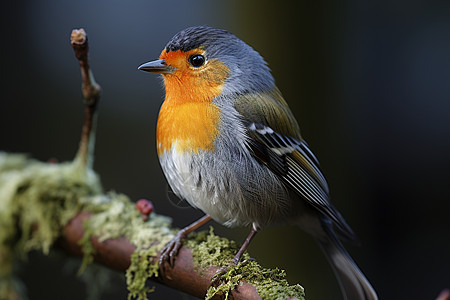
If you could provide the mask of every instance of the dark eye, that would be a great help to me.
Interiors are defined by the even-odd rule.
[[[202,66],[205,62],[205,57],[202,55],[193,55],[189,57],[189,62],[193,67],[197,68]]]

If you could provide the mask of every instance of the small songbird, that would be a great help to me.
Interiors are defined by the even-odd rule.
[[[175,194],[206,214],[203,218],[181,230],[176,237],[162,251],[160,266],[172,265],[186,235],[212,219],[219,223],[230,227],[251,225],[251,232],[231,263],[237,264],[251,240],[259,230],[271,224],[282,223],[296,224],[314,237],[330,262],[337,277],[345,299],[353,300],[366,299],[378,299],[375,291],[339,240],[356,241],[355,234],[334,206],[330,203],[328,185],[320,169],[318,161],[301,136],[298,124],[275,82],[265,61],[255,50],[228,31],[204,26],[186,28],[175,35],[168,43],[157,60],[140,65],[139,70],[162,74],[166,91],[165,98],[159,113],[157,125],[157,151],[163,171],[171,188]]]

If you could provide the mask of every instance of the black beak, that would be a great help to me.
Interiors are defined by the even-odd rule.
[[[138,67],[139,70],[156,73],[167,74],[173,73],[173,72],[177,69],[173,67],[168,65],[167,64],[164,60],[157,60],[149,62],[143,64]]]

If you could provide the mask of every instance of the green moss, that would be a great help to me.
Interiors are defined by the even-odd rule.
[[[235,255],[238,251],[239,247],[236,242],[227,239],[216,235],[215,236],[213,227],[210,227],[210,231],[204,231],[197,233],[190,234],[188,239],[185,243],[185,245],[193,250],[192,254],[194,261],[194,266],[199,270],[211,266],[225,266]],[[244,253],[243,258],[244,260],[250,258],[248,253]]]
[[[101,193],[101,187],[97,175],[91,170],[87,170],[74,163],[49,164],[30,159],[21,154],[8,154],[0,151],[0,279],[1,283],[9,282],[13,263],[16,257],[25,258],[28,251],[36,249],[48,253],[51,245],[61,233],[64,225],[80,210],[79,198]]]
[[[157,275],[158,270],[158,266],[156,263],[152,263],[152,259],[157,253],[142,253],[142,251],[135,251],[131,257],[131,263],[126,273],[127,285],[129,291],[128,298],[129,299],[147,300],[147,294],[154,291],[154,288],[148,288],[146,285],[147,280],[150,276]]]
[[[101,189],[98,177],[91,171],[80,172],[78,166],[71,163],[55,164],[48,164],[29,159],[22,155],[0,153],[0,203],[3,208],[0,212],[1,227],[9,230],[3,233],[0,240],[5,241],[15,239],[19,234],[20,238],[15,245],[16,250],[24,256],[28,250],[38,249],[47,254],[52,243],[59,235],[63,227],[80,209],[78,198],[100,193]]]
[[[245,252],[242,258],[244,262],[234,266],[230,266],[226,273],[222,276],[221,283],[218,287],[210,287],[205,298],[210,299],[217,295],[223,295],[227,300],[230,293],[236,286],[245,281],[255,286],[262,299],[285,299],[292,297],[299,299],[304,299],[304,289],[299,285],[289,285],[284,271],[276,268],[272,269],[263,268],[255,261],[247,260],[251,257]],[[209,232],[205,231],[195,234],[190,235],[190,239],[185,244],[192,249],[195,268],[200,270],[209,266],[227,266],[239,249],[238,245],[233,241],[215,235],[212,226]]]

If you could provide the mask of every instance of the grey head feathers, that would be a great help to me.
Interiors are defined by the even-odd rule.
[[[197,26],[187,28],[179,32],[170,40],[166,46],[166,51],[176,51],[180,50],[184,52],[199,48],[203,48],[207,60],[217,59],[225,63],[230,71],[221,95],[267,91],[274,87],[274,80],[266,63],[259,53],[252,48],[233,34],[223,29],[217,29],[207,26]]]
[[[176,51],[180,50],[185,52],[201,47],[206,47],[212,42],[217,39],[227,39],[234,35],[226,30],[218,29],[206,26],[193,26],[195,27],[190,27],[183,30],[174,35],[171,40],[167,43],[166,48],[167,52],[172,51]]]

